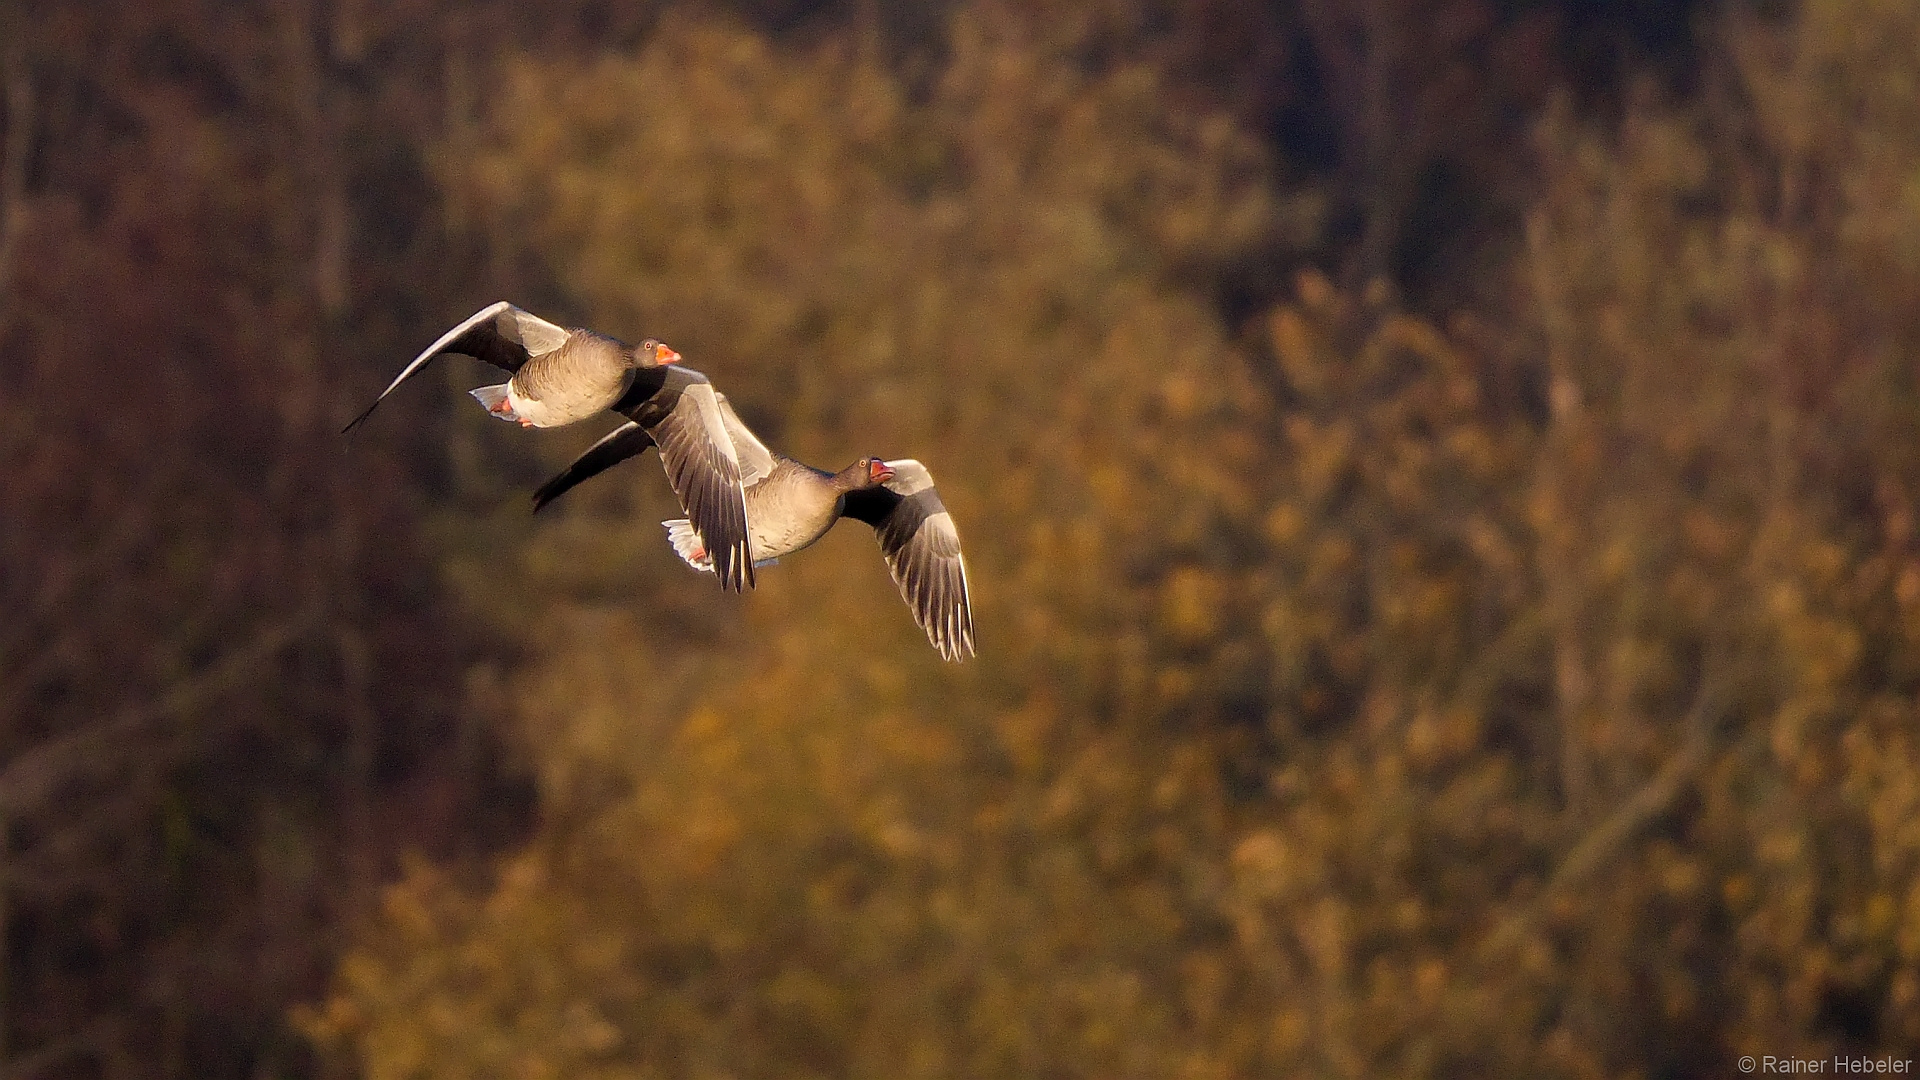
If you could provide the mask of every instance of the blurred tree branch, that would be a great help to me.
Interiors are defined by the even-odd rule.
[[[27,61],[24,37],[11,27],[10,41],[0,62],[0,79],[4,79],[5,127],[4,145],[0,145],[0,326],[4,326],[9,304],[11,274],[20,231],[26,215],[25,199],[29,161],[34,136],[35,90],[32,74]],[[7,30],[10,19],[0,15],[0,30]]]
[[[1388,0],[1363,0],[1358,4],[1305,0],[1299,5],[1305,25],[1330,80],[1331,98],[1342,111],[1347,135],[1354,144],[1347,153],[1346,172],[1357,181],[1364,218],[1363,231],[1355,256],[1357,286],[1390,276],[1406,206],[1419,173],[1430,164],[1426,133],[1411,121],[1409,111],[1418,83],[1403,85],[1415,71],[1405,49],[1406,22],[1423,14]]]
[[[9,695],[0,698],[0,716],[10,715],[34,680],[20,673],[32,667],[32,661],[15,667],[15,658],[23,654],[28,644],[38,640],[41,655],[57,651],[47,645],[45,621],[73,600],[75,593],[122,564],[137,544],[147,537],[153,521],[151,502],[143,499],[127,499],[112,522],[106,526],[83,554],[53,552],[58,564],[40,573],[38,589],[24,607],[14,609],[11,632],[0,644],[0,671],[11,667]]]
[[[117,746],[132,746],[132,737],[151,724],[203,706],[253,676],[282,650],[318,625],[318,613],[307,612],[256,633],[250,646],[231,652],[206,669],[171,686],[150,703],[129,707],[114,717],[37,744],[12,759],[0,773],[0,813],[14,820],[40,811],[64,784],[91,773],[106,772],[126,765],[125,758],[105,751]]]
[[[1537,895],[1523,908],[1505,918],[1477,949],[1476,958],[1483,966],[1497,962],[1537,924],[1566,891],[1582,883],[1623,850],[1638,833],[1668,809],[1710,762],[1715,745],[1714,730],[1724,707],[1724,691],[1712,666],[1704,674],[1694,702],[1682,723],[1683,741],[1662,767],[1614,811],[1580,838],[1566,853]]]
[[[123,1037],[123,1025],[117,1017],[102,1017],[87,1023],[66,1038],[0,1065],[0,1080],[28,1080],[48,1069],[72,1058],[88,1055],[104,1057],[110,1054]]]

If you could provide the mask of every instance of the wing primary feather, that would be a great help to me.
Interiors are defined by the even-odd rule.
[[[738,592],[754,585],[754,572],[748,552],[747,527],[740,470],[709,383],[690,372],[698,379],[682,385],[674,403],[651,420],[654,439],[659,443],[670,480],[725,589]]]
[[[915,459],[888,462],[897,475],[882,490],[850,494],[846,513],[874,527],[895,584],[917,623],[944,660],[959,662],[974,654],[966,573],[957,532],[928,471]]]
[[[342,434],[349,432],[367,419],[383,399],[419,370],[445,351],[462,336],[495,318],[504,311],[516,310],[508,301],[497,301],[476,313],[446,332],[417,356],[398,374],[369,406],[342,429]],[[516,370],[518,365],[495,364],[509,371]],[[489,362],[495,362],[491,357],[480,357]],[[497,330],[489,329],[489,333],[498,336]]]
[[[631,457],[639,455],[654,444],[653,438],[638,424],[631,421],[609,432],[580,455],[561,472],[544,483],[533,495],[533,509],[536,513],[563,494],[584,481]]]

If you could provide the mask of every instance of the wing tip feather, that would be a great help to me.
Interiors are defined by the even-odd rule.
[[[351,432],[369,418],[372,413],[379,403],[379,398],[374,403],[370,405],[341,429],[340,434],[345,435]]]

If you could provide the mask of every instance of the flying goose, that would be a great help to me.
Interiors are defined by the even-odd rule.
[[[346,426],[347,432],[368,418],[386,396],[440,355],[467,354],[513,374],[508,382],[470,391],[491,413],[526,427],[555,427],[577,422],[612,406],[633,384],[636,371],[671,365],[682,359],[677,352],[650,338],[637,348],[590,330],[562,328],[503,300],[481,310],[447,332],[412,361],[365,411]]]
[[[679,353],[651,338],[637,348],[591,330],[562,328],[503,300],[487,306],[450,330],[417,356],[342,433],[363,423],[386,396],[437,357],[448,354],[469,355],[513,374],[508,382],[470,391],[491,413],[526,427],[558,427],[612,408],[633,419],[647,440],[638,449],[657,444],[670,484],[703,543],[720,553],[718,576],[723,587],[736,591],[753,584],[753,568],[749,559],[741,468],[708,378],[697,371],[677,366]]]
[[[751,551],[756,565],[764,565],[813,544],[842,516],[860,520],[874,527],[893,579],[919,625],[945,660],[962,661],[975,653],[965,565],[955,524],[941,501],[929,472],[918,460],[864,458],[833,474],[769,451],[736,415],[723,394],[716,394],[725,425],[743,469]],[[611,432],[535,492],[536,511],[579,483],[644,450],[651,441],[643,428],[632,422]],[[685,518],[663,522],[674,550],[696,570],[713,571],[709,550]]]

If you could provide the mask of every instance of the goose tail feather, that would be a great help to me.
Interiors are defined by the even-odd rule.
[[[667,530],[669,541],[676,553],[694,569],[709,573],[713,572],[712,561],[688,519],[673,519],[662,523]]]
[[[510,383],[502,383],[473,389],[469,392],[490,413],[510,421],[516,421],[520,419],[508,402]]]
[[[688,519],[674,519],[662,522],[668,533],[669,541],[677,554],[691,566],[703,572],[713,572],[711,559]],[[764,558],[754,560],[754,566],[759,567],[778,564],[778,558]]]

